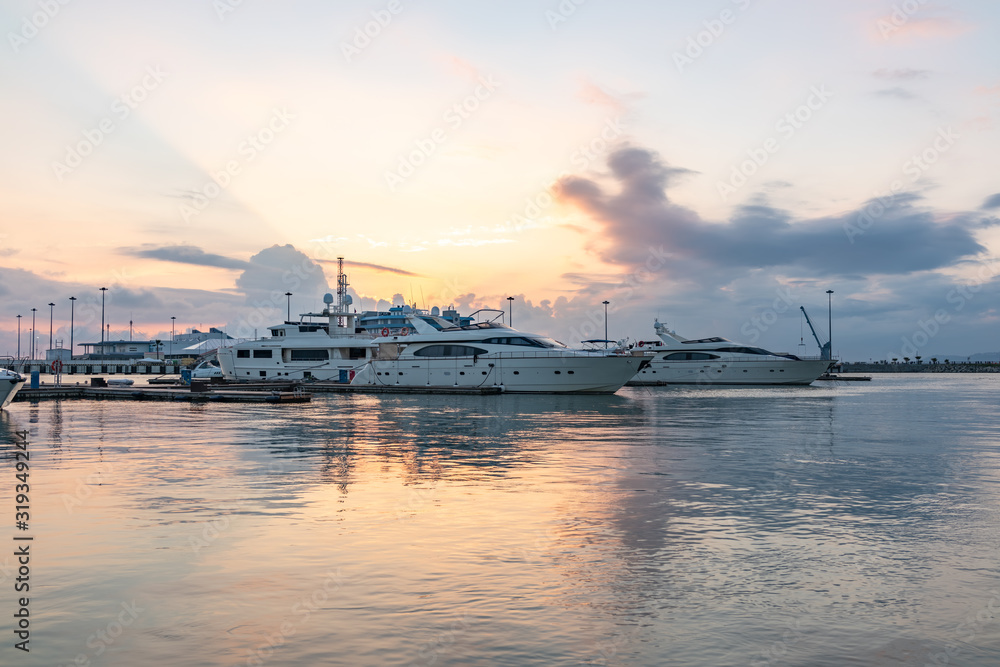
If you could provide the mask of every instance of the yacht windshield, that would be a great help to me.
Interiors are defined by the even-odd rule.
[[[505,336],[483,339],[481,342],[485,344],[504,345],[511,345],[527,347],[557,348],[566,346],[550,338],[543,337]]]
[[[758,355],[780,356],[761,348],[748,347],[732,346],[734,347],[719,348],[711,351],[720,352],[725,352],[737,354]]]

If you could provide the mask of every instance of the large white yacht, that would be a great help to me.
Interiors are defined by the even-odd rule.
[[[595,354],[570,348],[548,337],[516,330],[496,321],[503,311],[483,310],[500,314],[493,320],[460,326],[434,315],[416,314],[409,317],[410,327],[397,334],[383,335],[375,339],[377,353],[356,375],[352,384],[419,388],[423,389],[496,387],[505,392],[611,394],[621,387],[648,361],[645,357],[629,354]],[[411,328],[415,333],[404,335]]]
[[[18,373],[10,369],[0,369],[0,409],[6,408],[12,401],[14,397],[23,386],[25,382],[25,378]]]
[[[268,328],[271,336],[259,339],[239,342],[218,349],[218,361],[225,379],[243,381],[284,380],[320,380],[349,383],[353,376],[353,371],[368,360],[374,351],[372,335],[357,325],[357,314],[349,310],[353,300],[347,292],[348,281],[342,266],[342,258],[339,258],[337,300],[330,293],[324,296],[325,309],[320,313],[303,313],[299,322],[286,322]],[[326,322],[308,321],[304,318],[324,318]]]
[[[807,385],[817,379],[835,362],[814,357],[802,357],[790,354],[771,352],[762,348],[746,346],[718,337],[690,340],[679,335],[656,320],[653,326],[660,340],[638,342],[636,349],[649,350],[655,353],[649,365],[638,372],[629,385],[695,384],[700,385],[774,385],[778,384]]]

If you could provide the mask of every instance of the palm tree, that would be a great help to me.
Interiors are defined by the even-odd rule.
[[[904,359],[904,363],[908,364],[910,360],[910,358],[906,356],[904,356],[903,359]]]
[[[892,358],[892,362],[895,364],[896,362],[897,364],[898,358]]]
[[[938,360],[936,357],[933,357],[931,358],[932,364],[936,365]]]
[[[918,356],[915,356],[916,363],[918,363],[919,364],[922,358],[920,355],[916,355]]]

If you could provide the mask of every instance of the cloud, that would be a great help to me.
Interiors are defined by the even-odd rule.
[[[299,297],[311,297],[330,291],[322,266],[289,244],[283,246],[275,245],[265,249],[250,258],[246,264],[246,268],[236,281],[237,288],[245,294],[249,300],[259,300],[266,297],[274,301],[284,303],[283,293],[289,291]],[[282,296],[278,300],[275,295]]]
[[[883,68],[872,72],[876,78],[892,80],[910,80],[925,79],[930,76],[930,70],[916,69],[889,69]]]
[[[1000,193],[996,193],[988,197],[984,202],[981,207],[981,209],[986,210],[990,210],[1000,208]]]
[[[906,15],[897,8],[893,14],[886,15],[876,20],[877,31],[882,39],[896,39],[904,41],[915,40],[946,39],[958,36],[972,29],[972,25],[960,20],[943,16],[928,16]]]
[[[420,274],[415,273],[401,269],[369,263],[344,260],[344,265],[348,267],[353,267],[357,268],[374,270],[374,271],[414,277],[420,277]],[[337,260],[317,259],[315,261],[325,264],[337,265]]]
[[[878,90],[875,94],[880,96],[891,97],[906,100],[916,99],[917,96],[903,88],[898,86],[890,88]]]
[[[801,275],[902,274],[951,266],[959,260],[979,254],[985,249],[972,237],[975,221],[971,214],[953,215],[948,222],[939,222],[932,212],[915,207],[920,197],[903,193],[886,203],[860,236],[850,237],[846,230],[860,220],[865,208],[840,216],[796,221],[787,212],[762,205],[740,207],[729,221],[718,223],[704,221],[695,211],[670,202],[667,189],[684,170],[665,166],[653,151],[627,146],[608,155],[608,166],[618,188],[615,193],[593,180],[578,176],[565,177],[556,187],[561,201],[575,205],[603,225],[603,233],[594,245],[602,260],[627,267],[640,267],[656,256],[664,260],[669,274],[722,283],[750,270],[779,268]]]
[[[124,247],[117,249],[120,253],[136,257],[193,265],[230,269],[244,269],[249,265],[245,261],[216,254],[208,253],[196,246],[188,245],[156,246],[144,245],[137,248],[133,247]]]
[[[609,92],[600,86],[590,81],[583,81],[577,94],[580,100],[587,104],[606,107],[618,114],[623,115],[629,112],[631,103],[637,102],[644,95],[633,93],[634,94],[619,95]]]

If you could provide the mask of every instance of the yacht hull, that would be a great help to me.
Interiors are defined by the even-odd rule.
[[[15,374],[5,374],[0,377],[0,409],[6,409],[23,386],[25,382],[25,378]]]
[[[497,356],[450,358],[416,358],[376,359],[367,364],[357,374],[352,384],[393,386],[425,389],[499,387],[506,393],[565,393],[612,394],[624,385],[636,372],[643,363],[643,358],[626,356],[507,356],[502,354]]]
[[[826,360],[730,360],[668,361],[663,358],[668,353],[659,353],[647,367],[642,369],[629,381],[628,385],[657,385],[680,384],[709,386],[726,385],[808,385],[829,369],[833,362]]]

